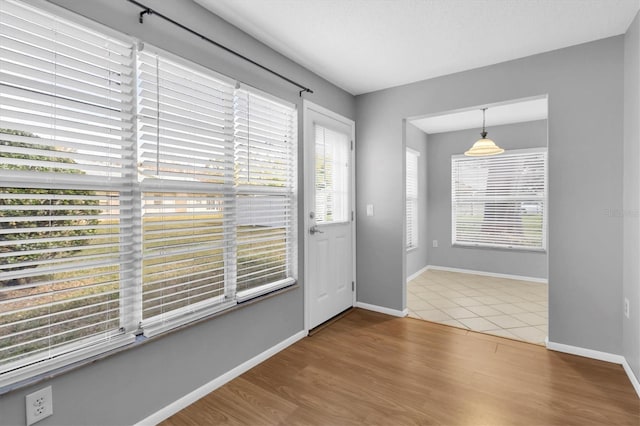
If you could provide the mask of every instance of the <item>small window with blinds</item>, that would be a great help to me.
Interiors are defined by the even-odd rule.
[[[407,251],[418,247],[418,198],[418,168],[419,152],[408,148],[406,150],[406,236],[406,245]]]
[[[282,102],[250,88],[239,88],[235,96],[235,124],[236,221],[237,289],[239,299],[243,300],[295,282],[294,277],[295,257],[295,183],[296,175],[295,164],[297,129],[297,112],[294,106]]]
[[[127,332],[137,327],[130,314],[133,300],[129,298],[132,248],[127,237],[132,231],[131,215],[132,197],[130,182],[134,171],[133,116],[132,106],[133,92],[132,43],[82,26],[19,2],[1,0],[0,5],[0,385],[20,375],[20,367],[31,366],[35,371],[77,353],[88,354],[131,342],[134,336]]]
[[[546,240],[547,158],[546,149],[511,150],[497,156],[483,157],[452,156],[452,243],[459,245],[531,250],[546,250]]]

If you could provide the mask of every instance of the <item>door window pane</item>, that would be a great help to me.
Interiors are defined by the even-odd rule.
[[[349,139],[347,135],[316,124],[314,127],[316,152],[315,169],[315,184],[316,220],[317,224],[348,221],[349,201]]]

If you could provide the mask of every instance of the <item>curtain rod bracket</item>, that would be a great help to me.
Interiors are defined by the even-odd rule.
[[[299,91],[299,97],[302,97],[303,93],[307,92],[308,93],[314,93],[313,90],[306,88],[304,88]]]
[[[139,23],[142,24],[144,23],[144,15],[146,14],[151,15],[153,14],[153,10],[149,8],[146,8],[146,9],[140,12],[139,15]]]

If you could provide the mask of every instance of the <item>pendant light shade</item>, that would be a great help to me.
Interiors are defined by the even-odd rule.
[[[483,108],[483,126],[481,134],[481,139],[475,142],[471,148],[463,154],[466,156],[489,156],[499,154],[504,152],[505,150],[496,145],[494,141],[486,137],[487,133],[485,129],[485,112],[487,108]]]

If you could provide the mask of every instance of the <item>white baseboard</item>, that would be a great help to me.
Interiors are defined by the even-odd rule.
[[[408,308],[401,311],[376,305],[369,304],[361,302],[356,302],[354,306],[360,308],[385,314],[397,317],[404,317],[408,315]]]
[[[637,378],[633,372],[624,356],[574,346],[552,342],[551,343],[547,338],[546,343],[547,348],[551,350],[585,357],[622,365],[623,368],[635,390],[640,399],[640,384]]]
[[[625,358],[622,364],[622,365],[633,386],[637,393],[639,398],[640,398],[640,383],[638,379],[632,370],[628,363],[626,359]]]
[[[257,365],[291,345],[307,336],[307,331],[301,331],[277,344],[211,381],[193,391],[168,405],[137,423],[136,426],[140,426],[155,425],[159,423],[203,397]]]
[[[425,270],[437,270],[453,272],[487,276],[499,278],[505,278],[509,279],[529,281],[534,282],[543,283],[547,284],[548,280],[545,278],[530,277],[517,275],[505,274],[488,272],[484,271],[480,271],[457,268],[448,267],[432,265],[428,265]]]
[[[411,281],[412,280],[420,275],[429,269],[429,265],[427,265],[408,277],[407,278],[407,282]]]
[[[566,353],[594,359],[608,362],[622,365],[625,360],[623,356],[595,350],[552,342],[547,339],[546,344],[547,348],[554,351]]]

